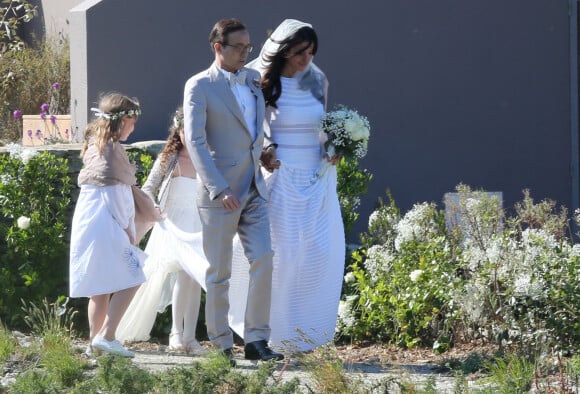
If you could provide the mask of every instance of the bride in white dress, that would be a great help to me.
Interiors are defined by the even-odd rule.
[[[345,246],[344,231],[336,188],[337,184],[336,166],[332,165],[326,172],[319,171],[327,161],[336,165],[337,157],[328,158],[323,148],[324,139],[318,127],[325,112],[328,84],[324,73],[311,62],[318,45],[317,36],[311,25],[287,18],[272,34],[264,45],[259,57],[247,66],[260,70],[267,107],[266,119],[269,125],[269,141],[275,149],[281,165],[266,180],[269,190],[269,205],[274,262],[272,288],[270,345],[274,348],[289,353],[309,350],[333,340],[335,331],[345,260]]]

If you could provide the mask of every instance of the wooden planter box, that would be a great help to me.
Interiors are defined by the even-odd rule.
[[[42,119],[38,113],[37,115],[23,115],[23,129],[22,146],[36,146],[63,143],[72,143],[73,137],[71,119],[71,115],[55,115],[51,121],[51,115],[47,115],[46,119]]]

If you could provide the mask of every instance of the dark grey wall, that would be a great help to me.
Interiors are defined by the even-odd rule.
[[[315,61],[330,78],[330,106],[345,104],[368,116],[372,126],[370,150],[362,164],[374,174],[369,193],[363,200],[357,232],[365,230],[367,218],[378,198],[389,188],[403,211],[419,200],[441,202],[443,194],[461,182],[491,191],[503,191],[506,207],[521,199],[521,189],[529,188],[536,199],[551,198],[568,207],[576,207],[578,203],[571,200],[572,187],[571,170],[571,125],[569,31],[568,0],[376,0],[319,2],[310,0],[295,0],[291,2],[248,0],[224,0],[217,2],[118,0],[89,0],[71,11],[73,110],[81,124],[86,121],[86,109],[95,103],[100,92],[117,90],[138,96],[145,111],[131,140],[165,139],[170,113],[181,103],[183,84],[189,76],[207,67],[213,58],[207,42],[208,33],[216,20],[225,17],[238,17],[249,26],[253,42],[259,47],[269,29],[273,29],[285,18],[296,18],[312,23],[319,34],[320,46]]]

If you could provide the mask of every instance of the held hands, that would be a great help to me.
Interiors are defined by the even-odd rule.
[[[280,169],[280,161],[276,157],[276,148],[274,144],[271,145],[263,149],[261,153],[260,160],[261,165],[269,172],[273,172],[274,169]]]
[[[229,187],[220,193],[219,197],[221,201],[222,207],[226,210],[231,211],[236,209],[240,206],[240,202]]]

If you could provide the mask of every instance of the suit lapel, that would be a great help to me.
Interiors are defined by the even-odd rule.
[[[246,83],[249,87],[252,93],[256,98],[256,110],[257,120],[264,119],[265,115],[265,103],[263,95],[260,88],[255,84],[253,80],[250,80],[250,74],[246,78]],[[263,132],[263,126],[262,122],[257,121],[257,137]]]
[[[247,124],[243,115],[239,104],[229,85],[229,83],[224,76],[215,63],[211,66],[210,72],[211,76],[214,83],[216,93],[222,97],[225,104],[244,127],[248,133],[250,132]]]

